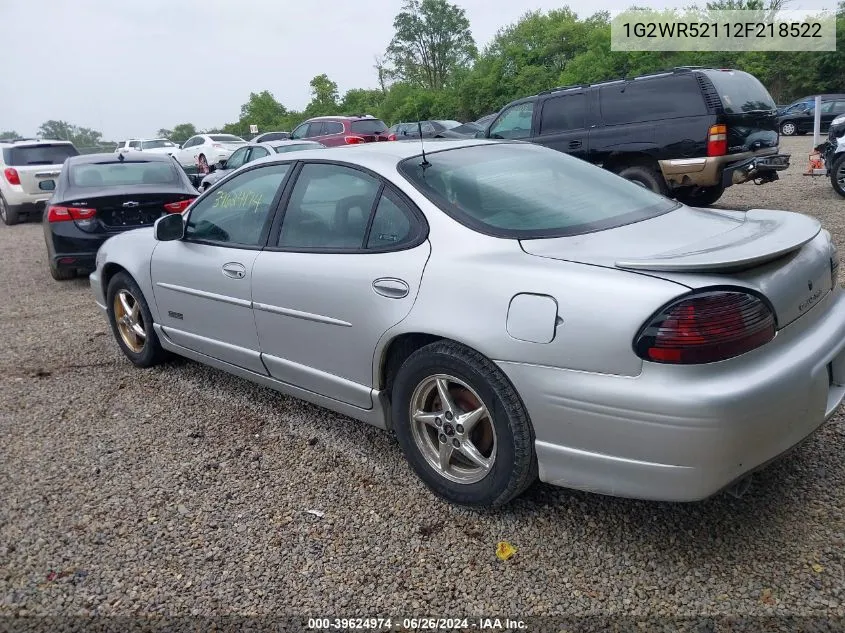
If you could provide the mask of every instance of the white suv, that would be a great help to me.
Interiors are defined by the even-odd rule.
[[[80,154],[69,141],[51,140],[21,139],[0,142],[0,218],[7,225],[17,224],[21,217],[42,213],[47,202],[51,197],[65,159]]]
[[[120,142],[115,150],[115,153],[126,153],[132,151],[142,151],[152,153],[167,154],[172,155],[179,151],[179,146],[168,139],[133,139]]]

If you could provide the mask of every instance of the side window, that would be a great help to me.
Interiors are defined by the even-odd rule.
[[[836,114],[840,114],[845,113],[845,100],[839,100],[841,101],[836,101],[834,106],[833,111]]]
[[[274,198],[290,167],[288,164],[276,164],[249,170],[233,178],[199,202],[190,212],[186,223],[185,238],[190,241],[204,241],[235,246],[260,246],[261,236],[269,215]]]
[[[834,106],[836,102],[832,101],[826,101],[821,104],[821,114],[828,114],[834,111]]]
[[[366,245],[366,249],[377,249],[396,246],[408,241],[414,237],[413,226],[410,215],[405,206],[391,191],[385,189],[378,203]]]
[[[140,142],[138,141],[130,141],[129,143],[129,147],[134,149],[140,147]]]
[[[490,133],[490,138],[513,139],[528,138],[531,134],[532,122],[534,107],[534,102],[527,102],[513,106],[502,113],[497,119],[491,128]]]
[[[226,162],[226,169],[235,169],[241,166],[246,163],[247,155],[250,148],[241,148],[235,151]]]
[[[197,137],[193,137],[184,143],[183,148],[188,148],[198,144],[198,140]]]
[[[299,126],[292,131],[291,136],[292,139],[300,139],[306,137],[308,129],[309,123],[304,123]]]
[[[429,120],[421,123],[422,131],[425,134],[435,134],[436,130],[433,124]]]
[[[684,75],[621,82],[600,88],[600,106],[603,122],[607,125],[612,125],[705,115],[707,111],[701,91],[695,78],[688,74]]]
[[[327,121],[329,122],[324,122],[323,127],[321,134],[325,135],[334,134],[339,134],[343,133],[344,129],[343,124],[340,122]]]
[[[548,99],[543,105],[542,111],[540,135],[584,129],[585,125],[586,111],[586,95],[582,93]]]
[[[347,250],[362,248],[369,218],[381,183],[366,173],[343,166],[326,164],[306,164],[300,172],[286,208],[277,245],[282,248]]]
[[[260,147],[253,148],[248,160],[249,162],[268,156],[269,152],[265,149]]]
[[[325,132],[323,132],[324,125],[322,121],[316,121],[309,124],[307,133],[307,137],[313,137],[321,135]]]

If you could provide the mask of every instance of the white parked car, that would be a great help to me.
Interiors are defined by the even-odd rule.
[[[229,158],[236,149],[247,144],[245,140],[237,136],[226,134],[200,134],[192,137],[185,142],[174,156],[183,168],[197,168],[200,173],[208,173],[209,167]]]
[[[0,220],[7,225],[17,224],[23,216],[40,216],[55,187],[65,159],[79,154],[78,150],[69,141],[55,140],[21,139],[17,140],[0,141]]]
[[[117,153],[126,153],[132,151],[142,151],[146,152],[172,155],[179,151],[179,146],[168,139],[159,138],[161,139],[133,139],[120,142],[115,151]]]

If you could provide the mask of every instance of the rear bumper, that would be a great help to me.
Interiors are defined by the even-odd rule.
[[[697,186],[701,187],[728,186],[757,178],[755,174],[763,170],[765,160],[778,156],[786,158],[785,166],[774,166],[764,168],[767,172],[773,173],[789,166],[789,155],[778,154],[778,148],[768,148],[755,152],[747,152],[722,156],[662,160],[657,162],[670,188]],[[756,173],[744,173],[745,166],[754,161],[760,166]],[[726,182],[725,174],[730,174]]]
[[[25,214],[31,216],[43,216],[47,200],[32,202],[12,203],[7,200],[10,210],[20,215]]]
[[[45,222],[45,235],[48,247],[48,254],[53,265],[60,269],[93,270],[96,266],[96,254],[100,246],[111,236],[107,234],[88,234],[75,227],[72,222],[63,222],[49,224]]]
[[[776,339],[759,349],[722,363],[686,367],[645,363],[641,374],[632,378],[505,362],[498,363],[522,396],[535,428],[540,479],[551,484],[611,495],[665,501],[694,501],[710,497],[746,474],[762,466],[793,448],[820,427],[835,411],[845,396],[845,292],[838,289],[800,320],[778,332]]]
[[[761,179],[765,182],[770,182],[778,179],[778,172],[788,169],[790,161],[790,154],[777,154],[763,157],[755,157],[729,165],[722,171],[722,186],[727,187],[733,184],[739,184],[753,180]]]

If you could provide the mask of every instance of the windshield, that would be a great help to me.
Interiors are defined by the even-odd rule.
[[[72,166],[69,173],[70,182],[75,187],[101,187],[135,185],[170,185],[179,183],[179,177],[174,167],[168,162],[136,162],[85,163]]]
[[[708,70],[704,72],[713,83],[721,99],[726,114],[739,114],[747,112],[777,110],[777,106],[767,90],[760,81],[752,75],[742,71],[734,71]]]
[[[325,147],[323,144],[315,142],[305,142],[303,143],[288,144],[275,146],[274,148],[277,153],[282,153],[312,149],[321,148]]]
[[[242,144],[247,142],[245,140],[233,135],[210,135],[211,139],[216,142],[229,143],[233,143]]]
[[[362,120],[352,121],[350,125],[351,132],[355,134],[363,134],[367,135],[380,134],[386,131],[387,127],[383,121],[376,119],[368,119],[366,120]]]
[[[170,141],[166,140],[153,140],[149,141],[145,141],[141,142],[141,149],[150,149],[171,147],[175,147],[175,144]]]
[[[72,144],[40,144],[31,146],[19,146],[3,149],[3,158],[5,163],[10,166],[45,165],[61,165],[69,157],[75,156],[79,153]]]
[[[521,239],[575,235],[613,228],[657,216],[677,208],[679,204],[587,162],[548,148],[523,143],[495,143],[427,153],[428,167],[421,167],[421,157],[408,158],[400,163],[400,172],[436,205],[449,215],[474,230],[494,236]]]

